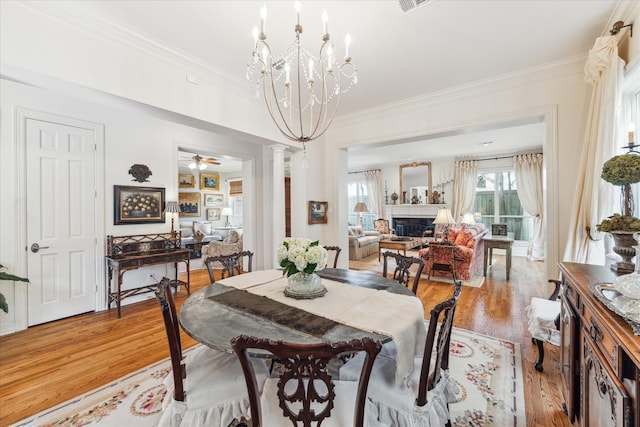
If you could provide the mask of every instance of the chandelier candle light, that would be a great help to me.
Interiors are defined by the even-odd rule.
[[[268,111],[279,130],[289,140],[301,142],[306,151],[305,143],[323,135],[332,122],[336,114],[342,93],[346,93],[353,85],[357,84],[357,70],[351,62],[350,51],[350,34],[346,35],[344,61],[340,64],[336,62],[337,52],[328,32],[328,16],[325,10],[322,15],[323,26],[322,43],[317,57],[302,46],[301,37],[303,29],[300,23],[301,2],[295,1],[296,13],[295,40],[283,53],[274,55],[268,42],[265,30],[267,14],[266,5],[261,10],[260,28],[255,27],[253,31],[255,46],[251,60],[247,67],[247,78],[255,89],[257,98],[262,90]]]

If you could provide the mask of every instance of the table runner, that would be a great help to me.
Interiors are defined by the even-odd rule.
[[[284,296],[283,291],[288,282],[280,270],[265,270],[236,276],[220,281],[224,285],[246,290],[251,293],[265,297],[365,331],[378,333],[392,337],[397,347],[396,374],[396,382],[401,383],[412,373],[414,356],[422,356],[426,337],[426,330],[424,326],[424,309],[420,300],[416,297],[396,294],[389,292],[348,285],[324,278],[322,282],[328,292],[324,297],[308,300],[298,300]]]
[[[263,296],[253,294],[245,290],[231,288],[229,291],[209,297],[209,299],[233,308],[239,309],[241,312],[252,314],[279,324],[305,333],[319,338],[323,337],[326,333],[339,324],[334,321],[314,314],[282,303]]]

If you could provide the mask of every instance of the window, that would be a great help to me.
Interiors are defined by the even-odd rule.
[[[515,178],[515,173],[513,169],[478,173],[476,193],[473,210],[476,214],[476,221],[484,223],[490,229],[492,223],[502,223],[507,224],[507,230],[514,233],[515,240],[529,241],[531,237],[534,217],[524,212],[517,194],[517,184]]]
[[[360,224],[360,214],[355,212],[354,211],[356,204],[361,201],[365,203],[369,209],[370,205],[369,198],[368,196],[366,183],[363,177],[359,176],[358,178],[354,178],[348,185],[348,214],[349,212],[348,223],[350,226]],[[374,214],[366,212],[362,214],[363,230],[374,230],[373,221],[376,219]]]

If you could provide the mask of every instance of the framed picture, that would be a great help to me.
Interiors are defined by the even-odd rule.
[[[212,174],[200,173],[200,190],[214,190],[219,191],[219,174]]]
[[[192,174],[179,174],[179,188],[195,188],[195,176]]]
[[[207,207],[222,207],[224,204],[224,196],[223,194],[215,193],[205,193],[204,196],[204,206]]]
[[[491,235],[498,236],[507,236],[507,224],[503,224],[493,223],[491,227],[492,231]]]
[[[165,199],[165,188],[121,186],[114,184],[114,225],[152,223],[165,223],[164,209]]]
[[[179,192],[179,196],[180,216],[183,217],[200,217],[200,192]]]
[[[215,221],[220,220],[220,208],[209,208],[206,210],[207,214],[207,220],[210,221]]]
[[[327,224],[327,216],[328,202],[314,201],[308,201],[308,224]]]

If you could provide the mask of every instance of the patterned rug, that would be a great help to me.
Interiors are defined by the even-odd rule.
[[[450,368],[452,376],[461,389],[457,402],[450,405],[452,426],[507,427],[526,426],[523,388],[522,363],[519,345],[505,340],[501,340],[454,327],[451,342]],[[114,427],[133,426],[137,427],[156,426],[160,418],[161,404],[166,392],[161,380],[170,372],[170,361],[165,359],[76,398],[21,421],[12,426],[62,426],[69,427],[95,425],[102,427]]]

